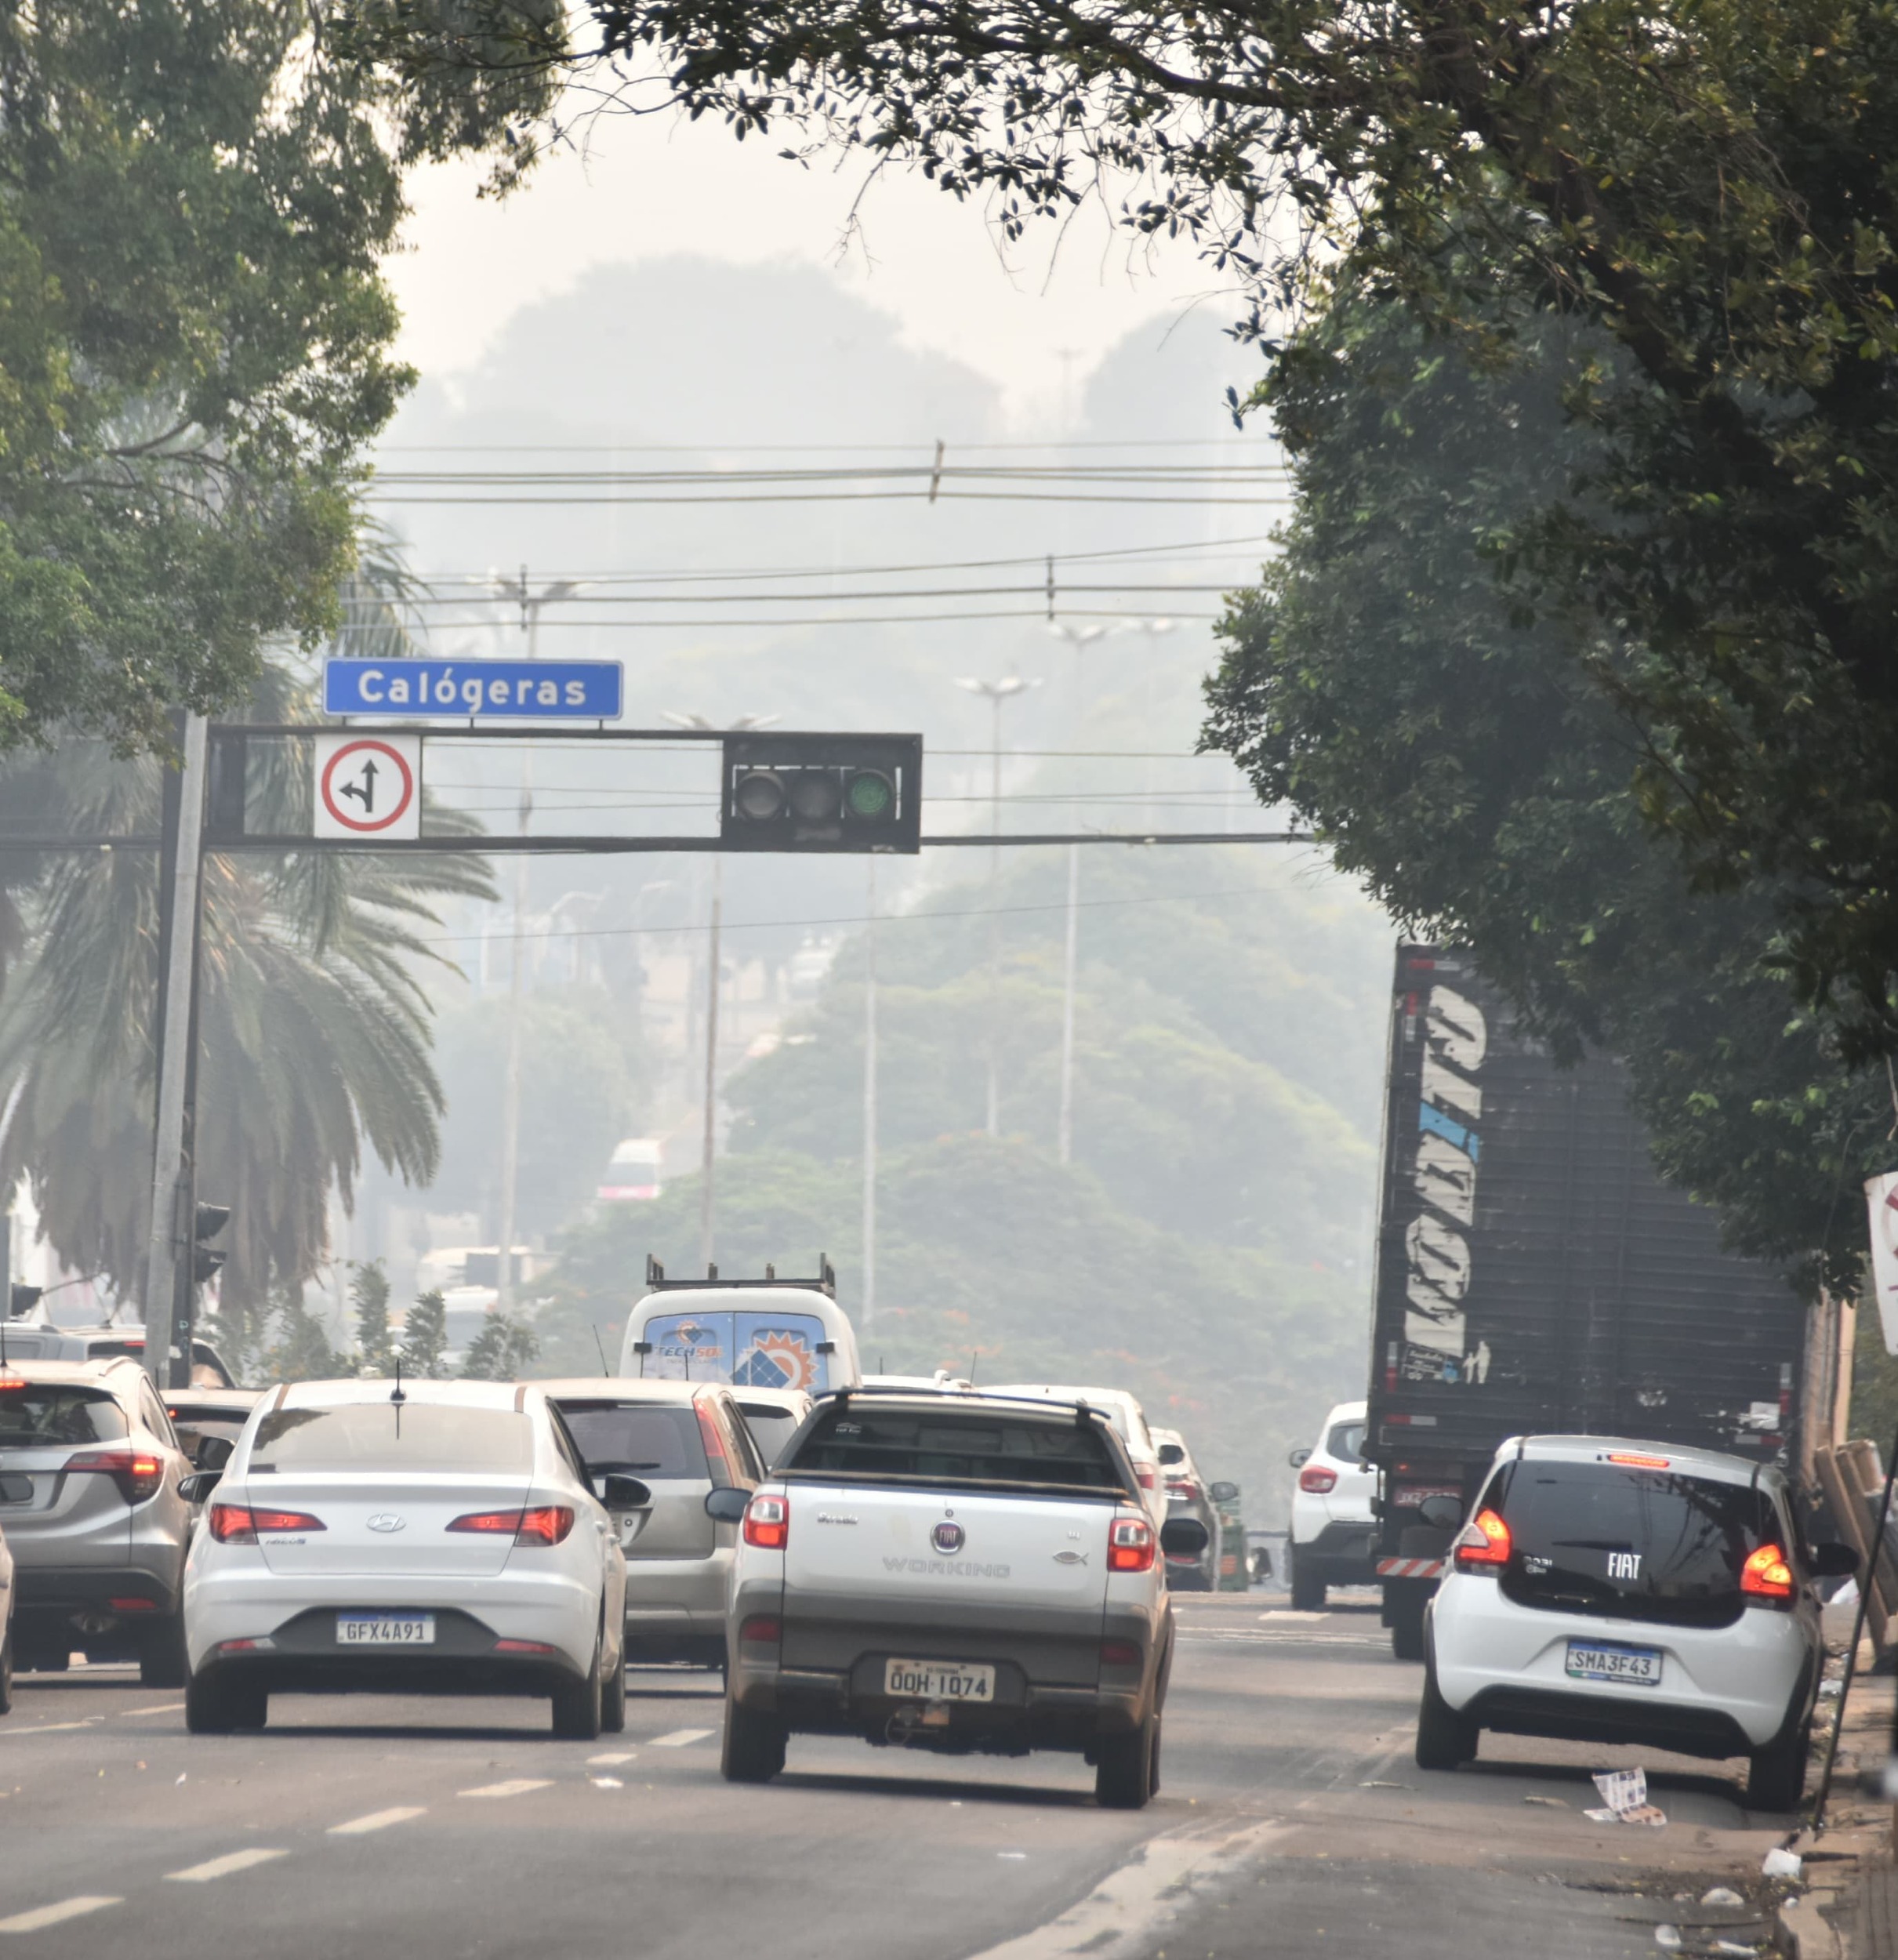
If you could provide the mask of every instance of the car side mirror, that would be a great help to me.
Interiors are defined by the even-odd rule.
[[[1189,1516],[1169,1520],[1161,1529],[1161,1547],[1166,1555],[1178,1557],[1196,1557],[1204,1552],[1210,1540],[1205,1526],[1199,1519]]]
[[[1236,1502],[1240,1496],[1240,1488],[1236,1483],[1225,1480],[1216,1481],[1210,1486],[1208,1494],[1215,1504]]]
[[[223,1471],[234,1453],[235,1445],[234,1439],[223,1436],[207,1435],[199,1437],[193,1458],[195,1466],[201,1471]]]
[[[1309,1461],[1313,1453],[1310,1448],[1297,1448],[1288,1453],[1287,1461],[1290,1466],[1294,1469],[1301,1468]]]
[[[599,1496],[609,1509],[619,1512],[649,1508],[653,1499],[649,1488],[641,1479],[625,1473],[614,1472],[595,1479]]]
[[[1420,1522],[1432,1528],[1444,1530],[1453,1530],[1462,1523],[1463,1507],[1460,1500],[1441,1494],[1426,1497],[1417,1508]]]
[[[1861,1556],[1855,1548],[1842,1542],[1830,1541],[1812,1546],[1809,1563],[1813,1575],[1816,1577],[1843,1577],[1856,1573],[1860,1569]]]
[[[749,1504],[751,1492],[734,1486],[712,1489],[704,1500],[704,1508],[708,1515],[718,1523],[735,1523],[742,1519]]]
[[[188,1503],[195,1505],[201,1503],[221,1480],[223,1472],[220,1468],[193,1472],[181,1478],[178,1486],[180,1494]]]

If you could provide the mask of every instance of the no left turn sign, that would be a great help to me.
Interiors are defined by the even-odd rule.
[[[320,735],[315,739],[314,834],[318,837],[416,838],[419,837],[421,766],[419,737],[410,735],[365,736],[339,734]]]

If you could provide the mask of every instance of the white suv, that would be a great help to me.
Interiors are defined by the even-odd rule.
[[[1293,1496],[1290,1539],[1290,1588],[1294,1610],[1314,1610],[1323,1608],[1329,1585],[1370,1584],[1375,1581],[1375,1522],[1372,1506],[1377,1482],[1376,1472],[1362,1459],[1367,1404],[1359,1400],[1336,1404],[1326,1416],[1316,1448],[1293,1451],[1289,1461],[1299,1472]]]
[[[1425,1672],[1415,1753],[1420,1767],[1446,1769],[1475,1757],[1480,1730],[1662,1748],[1704,1758],[1748,1757],[1747,1802],[1754,1809],[1789,1812],[1800,1802],[1824,1652],[1813,1579],[1856,1570],[1857,1555],[1842,1545],[1802,1545],[1781,1474],[1734,1456],[1636,1440],[1581,1436],[1512,1438],[1499,1451],[1425,1621]]]

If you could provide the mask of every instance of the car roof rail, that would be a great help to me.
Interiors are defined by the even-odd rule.
[[[818,1291],[834,1300],[836,1289],[836,1269],[826,1255],[819,1252],[818,1274],[811,1277],[778,1276],[773,1265],[766,1265],[762,1278],[721,1278],[716,1264],[709,1262],[705,1278],[667,1279],[662,1261],[649,1252],[647,1257],[645,1283],[648,1293],[689,1290],[702,1291],[757,1287],[766,1285]]]
[[[1038,1410],[1058,1414],[1065,1409],[1071,1411],[1078,1425],[1094,1421],[1112,1430],[1112,1418],[1109,1412],[1082,1400],[1072,1403],[1047,1396],[995,1394],[978,1388],[971,1391],[950,1391],[927,1387],[862,1384],[847,1385],[823,1392],[812,1398],[815,1404],[832,1400],[841,1403],[859,1398],[911,1399],[936,1404],[965,1404],[971,1401],[1005,1403],[1014,1408]]]

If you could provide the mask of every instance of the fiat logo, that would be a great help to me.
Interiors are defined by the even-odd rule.
[[[372,1515],[366,1521],[368,1529],[379,1533],[389,1534],[398,1532],[405,1528],[405,1519],[399,1515],[385,1512]]]
[[[966,1535],[963,1527],[957,1523],[945,1521],[935,1525],[931,1534],[931,1542],[936,1550],[945,1554],[953,1554],[960,1550],[964,1544]]]

